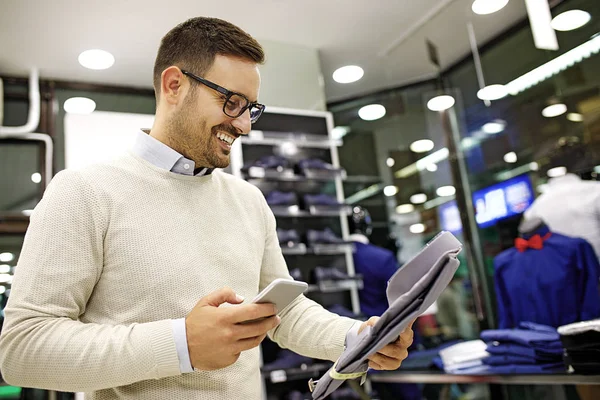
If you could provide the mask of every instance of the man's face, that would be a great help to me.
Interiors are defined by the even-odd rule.
[[[196,163],[196,167],[223,168],[227,167],[230,162],[229,158],[231,146],[227,141],[232,142],[244,134],[248,134],[252,128],[248,109],[239,118],[232,118],[223,113],[225,95],[187,77],[191,86],[191,90],[187,92],[182,104],[176,110],[171,119],[170,140],[173,147],[182,154]],[[202,77],[227,89],[244,95],[251,101],[257,101],[260,84],[260,75],[256,64],[238,58],[218,55],[209,71]],[[224,141],[218,137],[223,135],[227,136]]]

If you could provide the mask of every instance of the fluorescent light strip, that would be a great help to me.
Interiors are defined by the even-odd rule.
[[[596,36],[587,42],[538,67],[533,70],[510,82],[506,86],[509,93],[513,96],[547,79],[593,55],[600,52],[600,36]]]
[[[552,17],[550,7],[548,0],[525,0],[526,5],[532,32],[534,39],[535,45],[538,49],[551,50],[558,50],[559,48],[556,33],[552,27],[551,23]]]
[[[395,173],[395,177],[400,179],[405,178],[414,174],[419,171],[422,171],[426,169],[428,165],[432,164],[436,164],[448,158],[449,154],[449,150],[447,148],[443,148],[425,157],[410,165],[399,170]]]
[[[430,209],[440,206],[451,201],[455,200],[455,196],[453,195],[454,196],[441,197],[437,197],[424,203],[423,207],[427,210]]]
[[[346,198],[345,202],[348,204],[354,204],[358,203],[379,193],[384,189],[384,184],[374,184],[351,195]]]

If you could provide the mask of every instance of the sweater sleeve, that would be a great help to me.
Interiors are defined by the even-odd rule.
[[[0,338],[0,369],[5,380],[13,385],[71,392],[97,390],[125,385],[144,380],[161,378],[180,374],[179,362],[170,320],[128,325],[112,325],[80,322],[79,317],[86,311],[86,305],[102,272],[105,232],[108,225],[108,211],[101,199],[79,172],[63,171],[55,176],[32,215],[16,269],[10,296],[5,312],[5,321]]]
[[[343,350],[347,333],[357,321],[345,317],[341,317],[326,310],[319,304],[302,295],[297,298],[280,314],[281,322],[279,326],[269,332],[269,337],[282,348],[288,348],[297,353],[309,357],[334,361],[340,356]],[[261,206],[264,218],[266,235],[261,272],[260,285],[260,290],[264,289],[269,283],[278,278],[292,279],[282,254],[276,232],[276,222],[273,214],[262,195],[260,195]]]

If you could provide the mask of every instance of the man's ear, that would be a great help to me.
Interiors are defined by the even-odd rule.
[[[187,87],[189,83],[179,68],[175,66],[171,66],[164,70],[161,75],[161,98],[169,104],[175,105],[181,102],[186,92]]]

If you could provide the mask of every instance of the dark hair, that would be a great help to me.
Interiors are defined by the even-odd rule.
[[[213,64],[216,55],[236,56],[260,64],[264,62],[265,56],[261,45],[247,33],[238,27],[226,21],[216,18],[196,17],[188,20],[176,26],[163,37],[158,51],[154,66],[154,76],[153,81],[157,103],[159,98],[161,87],[161,76],[163,71],[169,67],[175,65],[201,76],[207,72]]]

